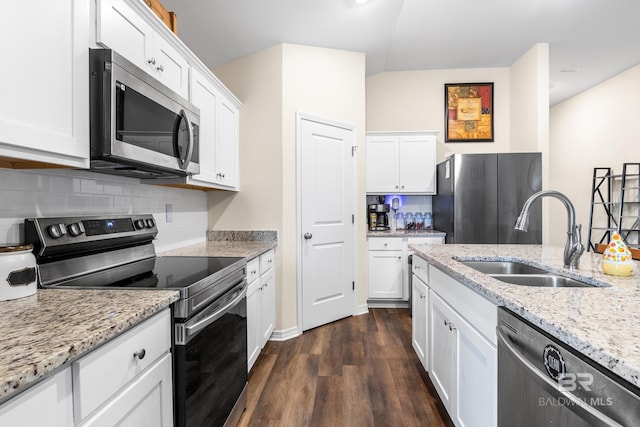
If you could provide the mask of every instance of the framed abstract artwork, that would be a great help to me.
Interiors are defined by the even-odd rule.
[[[464,83],[462,84],[445,84],[445,142],[494,142],[493,109],[493,83]]]

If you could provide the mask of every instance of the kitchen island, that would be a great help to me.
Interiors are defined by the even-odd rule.
[[[169,306],[179,298],[179,292],[168,290],[161,291],[127,290],[69,290],[39,289],[35,295],[15,300],[0,302],[0,402],[5,400],[48,376]]]
[[[605,275],[600,268],[601,255],[588,252],[582,256],[579,269],[573,271],[563,268],[563,248],[537,245],[410,245],[410,249],[430,264],[499,306],[504,306],[624,379],[640,387],[640,282],[639,263],[635,262],[636,275],[629,277],[617,277]],[[558,274],[591,283],[595,287],[569,288],[549,288],[522,286],[505,283],[480,272],[456,260],[509,260],[544,268]]]

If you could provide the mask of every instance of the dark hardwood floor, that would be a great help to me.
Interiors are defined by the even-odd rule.
[[[411,345],[411,319],[407,309],[370,309],[369,314],[351,317],[307,331],[302,336],[283,342],[268,342],[250,374],[249,380],[247,409],[240,420],[239,426],[394,426],[445,426],[438,410],[432,387],[422,373],[422,367]]]

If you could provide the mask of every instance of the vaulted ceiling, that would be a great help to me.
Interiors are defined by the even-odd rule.
[[[536,43],[545,41],[550,47],[550,105],[555,104],[640,63],[640,0],[634,0],[398,0],[372,0],[360,6],[353,0],[161,0],[165,8],[177,12],[179,37],[211,68],[280,43],[290,43],[365,52],[367,76],[386,71],[497,67],[508,67]]]

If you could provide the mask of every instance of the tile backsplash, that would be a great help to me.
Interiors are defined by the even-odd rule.
[[[25,217],[34,217],[147,213],[153,214],[158,227],[158,235],[154,243],[158,252],[206,241],[207,221],[207,192],[144,184],[138,179],[100,174],[86,171],[70,170],[39,170],[20,171],[0,168],[0,244],[13,244],[20,243],[24,240],[23,223]],[[171,222],[167,222],[166,205],[171,205]]]

